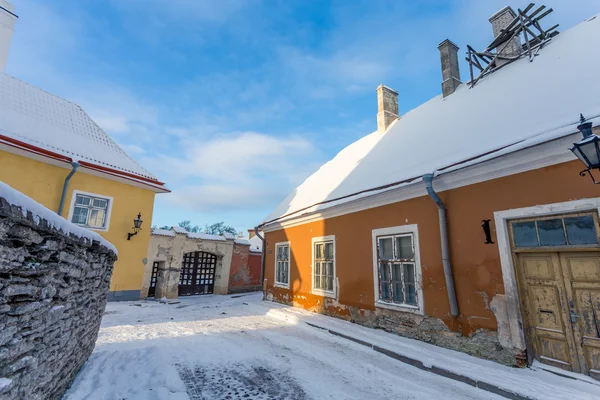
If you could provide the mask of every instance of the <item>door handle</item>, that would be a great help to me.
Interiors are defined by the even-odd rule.
[[[579,315],[575,313],[575,311],[571,309],[570,312],[571,322],[575,324],[580,317]]]

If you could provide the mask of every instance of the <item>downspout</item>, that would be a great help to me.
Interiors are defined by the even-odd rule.
[[[258,226],[254,227],[254,231],[256,235],[262,242],[261,263],[261,277],[260,281],[262,286],[263,286],[263,299],[264,299],[266,295],[264,282],[265,270],[265,262],[266,242],[264,236],[260,235]]]
[[[79,163],[77,161],[73,161],[71,162],[72,168],[71,172],[67,175],[67,176],[64,181],[62,193],[58,210],[58,215],[61,216],[63,210],[69,183],[71,178],[75,173],[78,167],[79,167]]]
[[[450,262],[448,241],[446,208],[442,200],[438,195],[433,188],[432,183],[434,176],[433,174],[424,174],[422,178],[426,186],[427,191],[429,195],[436,204],[438,208],[439,222],[441,243],[442,259],[443,266],[449,301],[452,316],[457,317],[459,313],[456,297],[453,275]]]

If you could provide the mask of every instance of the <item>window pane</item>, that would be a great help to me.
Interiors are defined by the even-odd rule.
[[[318,259],[322,259],[323,257],[323,244],[321,243],[319,243],[315,245],[315,258]]]
[[[404,303],[404,298],[402,290],[402,282],[398,282],[393,284],[393,301],[397,303]]]
[[[380,280],[382,281],[386,281],[386,282],[390,280],[389,275],[389,269],[388,264],[384,263],[381,263],[380,266]]]
[[[563,226],[562,219],[553,219],[547,220],[537,221],[538,231],[541,246],[556,246],[565,245],[566,241],[565,234]]]
[[[316,289],[320,289],[321,287],[321,279],[320,275],[316,275],[315,278],[315,287]]]
[[[89,205],[90,203],[90,198],[85,196],[79,195],[77,195],[76,198],[76,204],[85,205]]]
[[[334,273],[333,272],[333,262],[329,262],[325,264],[327,268],[326,271],[324,271],[327,276],[333,277]]]
[[[329,260],[331,260],[334,258],[333,251],[333,243],[331,242],[324,244],[325,248],[325,258]]]
[[[289,266],[288,262],[282,262],[282,282],[287,284],[288,282],[288,273],[289,271],[288,264]]]
[[[393,243],[392,238],[383,238],[379,239],[379,258],[382,260],[389,260],[393,259]]]
[[[289,259],[289,246],[283,246],[283,254],[285,260]]]
[[[568,239],[568,244],[573,245],[598,244],[598,239],[593,217],[589,215],[587,216],[581,216],[564,218],[564,222],[566,227]]]
[[[326,290],[331,291],[333,291],[333,276],[328,276],[327,279],[327,286]]]
[[[405,300],[407,304],[416,305],[416,290],[415,273],[414,268],[415,268],[414,264],[403,264],[404,272],[404,282],[405,294],[406,298]]]
[[[321,264],[320,262],[316,262],[315,265],[315,273],[316,275],[320,275],[321,268]]]
[[[277,257],[278,259],[282,259],[283,253],[283,246],[278,246],[277,249]]]
[[[101,208],[105,208],[106,206],[107,201],[103,199],[94,198],[92,204],[95,207]]]
[[[535,222],[531,221],[529,222],[521,222],[512,224],[515,246],[518,247],[539,247],[536,230]]]
[[[413,259],[414,257],[412,243],[412,236],[401,236],[396,238],[396,243],[397,249],[398,259]]]
[[[90,216],[88,221],[88,225],[94,227],[103,227],[104,225],[104,221],[105,211],[101,210],[92,209],[90,212]]]
[[[72,217],[71,222],[78,224],[79,222],[79,215],[80,217],[81,208],[79,207],[75,207],[74,210]]]

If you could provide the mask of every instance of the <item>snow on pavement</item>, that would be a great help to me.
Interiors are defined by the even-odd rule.
[[[278,318],[268,311],[270,303],[261,303],[261,293],[238,297],[224,296],[200,296],[182,299],[180,304],[166,304],[151,302],[108,303],[94,352],[65,396],[64,400],[105,400],[292,399],[439,399],[483,399],[496,400],[502,397],[418,369],[385,356],[368,348],[291,319]]]

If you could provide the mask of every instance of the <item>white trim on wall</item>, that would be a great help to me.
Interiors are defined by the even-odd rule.
[[[108,232],[110,225],[110,220],[112,211],[113,203],[113,197],[94,193],[77,190],[73,190],[72,193],[71,200],[68,217],[68,221],[71,221],[74,212],[74,208],[77,194],[99,198],[108,200],[108,206],[106,211],[106,215],[105,226],[102,228],[97,228],[75,224],[89,230],[93,231]]]
[[[291,280],[290,275],[291,268],[292,252],[291,241],[287,241],[285,242],[278,242],[274,244],[275,261],[274,262],[274,273],[273,286],[280,288],[289,289]],[[277,246],[288,246],[289,250],[288,258],[288,275],[287,273],[288,280],[287,284],[282,283],[277,281]]]
[[[529,171],[574,160],[577,158],[568,149],[574,141],[578,141],[581,135],[577,133],[535,146],[511,153],[457,170],[439,173],[436,177],[435,182],[436,191],[440,192],[486,181]],[[295,216],[280,222],[275,222],[261,228],[265,232],[269,232],[365,210],[399,202],[427,195],[425,185],[420,181],[414,183],[388,190],[345,202],[320,211],[309,212]]]
[[[389,309],[397,311],[406,312],[423,315],[424,313],[424,301],[422,285],[422,275],[420,257],[420,253],[418,229],[418,225],[414,224],[376,229],[372,230],[373,268],[374,300],[375,307]],[[417,296],[417,306],[394,304],[379,301],[379,284],[377,244],[377,238],[381,236],[407,234],[409,233],[413,235],[413,243],[415,255],[415,273]]]
[[[541,217],[558,214],[582,212],[587,211],[596,211],[600,213],[600,198],[586,199],[521,208],[494,212],[494,217],[496,228],[496,233],[503,277],[508,318],[510,329],[511,340],[513,347],[522,350],[526,349],[526,345],[523,321],[521,313],[518,290],[510,240],[509,236],[508,225],[509,220],[532,217]]]
[[[311,241],[311,294],[319,295],[327,297],[336,298],[337,292],[337,272],[336,267],[337,261],[336,246],[335,235],[327,235],[329,236],[313,237]],[[333,244],[333,291],[327,291],[319,289],[315,289],[314,284],[314,274],[315,254],[314,250],[315,248],[315,244],[321,242],[327,242],[332,240]]]

